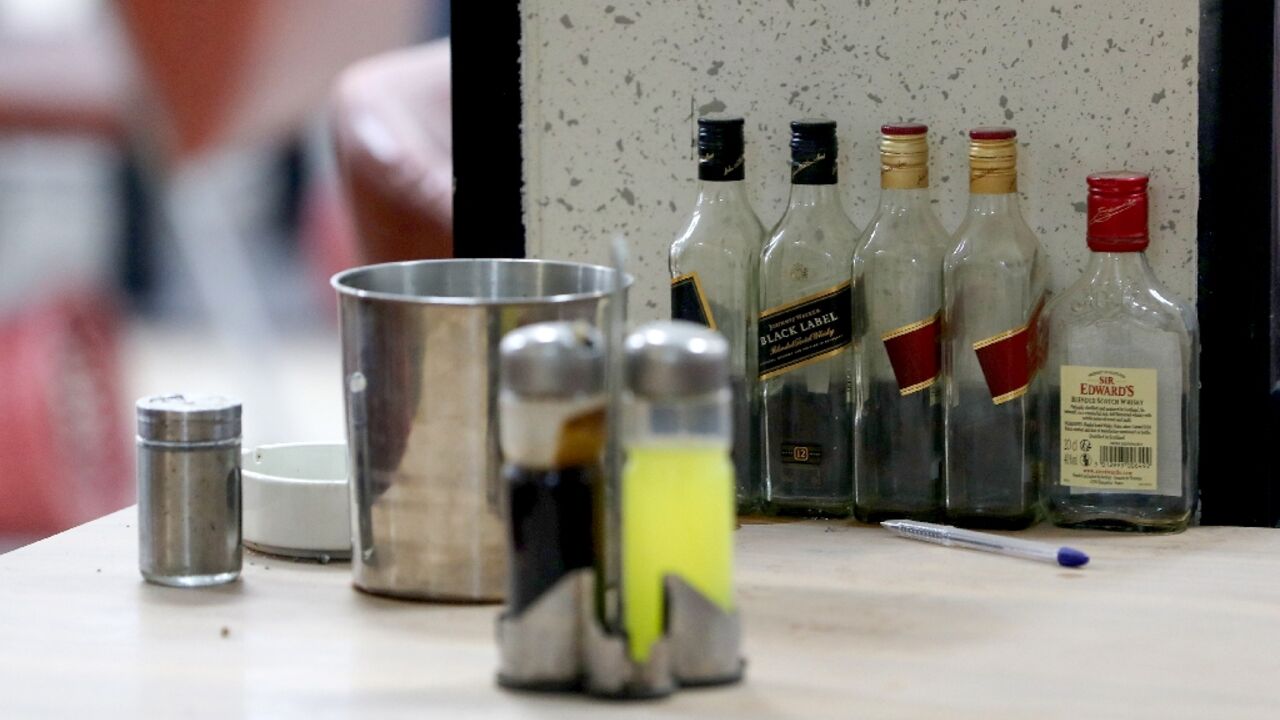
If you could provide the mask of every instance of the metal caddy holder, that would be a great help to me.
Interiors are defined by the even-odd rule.
[[[594,575],[588,567],[569,573],[517,618],[504,613],[496,622],[501,661],[497,683],[506,688],[539,691],[582,691],[594,696],[614,698],[654,698],[668,695],[681,687],[709,686],[734,683],[742,679],[746,665],[740,654],[741,623],[738,611],[725,612],[677,576],[667,576],[664,584],[668,609],[664,637],[653,644],[648,662],[638,663],[629,655],[627,637],[606,631],[594,614]]]
[[[583,692],[598,697],[625,699],[665,697],[681,687],[720,685],[740,681],[746,664],[740,656],[741,624],[738,611],[725,611],[676,574],[663,576],[663,633],[650,647],[647,660],[638,663],[632,656],[629,636],[610,624],[619,616],[616,591],[626,580],[618,576],[621,539],[617,489],[604,482],[602,503],[610,509],[596,518],[596,531],[604,546],[592,565],[569,570],[517,615],[505,612],[497,620],[499,657],[498,685],[518,690]],[[714,381],[716,388],[723,384],[724,341],[720,341],[719,355],[706,354],[721,365],[703,369],[697,379]],[[614,463],[606,462],[605,478],[618,478]],[[512,345],[508,359],[530,345]],[[619,415],[615,406],[609,413],[615,429]],[[533,356],[542,361],[555,354],[541,351]],[[541,341],[551,346],[552,333]]]

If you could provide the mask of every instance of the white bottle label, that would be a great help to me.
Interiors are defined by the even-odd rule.
[[[1155,492],[1158,488],[1158,391],[1157,370],[1149,368],[1115,368],[1063,365],[1060,371],[1060,478],[1063,485],[1087,489]]]

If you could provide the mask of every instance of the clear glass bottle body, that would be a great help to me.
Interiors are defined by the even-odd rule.
[[[942,263],[948,245],[947,234],[932,211],[927,188],[883,190],[877,214],[861,238],[852,261],[854,324],[852,391],[854,412],[854,514],[860,521],[871,522],[894,518],[937,519],[942,510],[942,480],[940,474],[942,442],[938,387],[931,377],[913,387],[901,388],[884,337],[909,327],[932,322],[920,329],[925,333],[935,333],[942,301]],[[929,362],[936,362],[936,342],[928,342]]]
[[[732,455],[735,469],[737,506],[740,513],[755,511],[760,499],[759,443],[758,436],[759,395],[757,377],[756,324],[758,293],[756,282],[764,229],[749,204],[744,181],[703,181],[699,182],[697,203],[689,220],[670,247],[669,266],[672,279],[695,273],[717,330],[729,342],[732,432]]]
[[[1043,470],[1040,458],[1035,388],[999,403],[983,372],[975,344],[1027,326],[1047,298],[1047,265],[1042,247],[1020,213],[1017,193],[971,194],[968,211],[944,265],[943,359],[946,509],[950,523],[974,527],[1019,528],[1031,526],[1039,517],[1039,483]]]
[[[847,345],[843,350],[760,381],[762,408],[762,465],[764,469],[763,506],[768,513],[847,516],[852,506],[852,472],[851,461],[852,415],[850,391],[851,354]],[[853,250],[859,231],[843,210],[836,184],[793,184],[788,208],[762,252],[760,274],[760,307],[762,311],[792,303],[847,283]],[[782,453],[785,444],[799,444],[821,448],[820,463],[785,462]]]
[[[1039,340],[1044,357],[1041,399],[1046,435],[1046,497],[1048,517],[1055,525],[1155,532],[1185,529],[1194,512],[1196,496],[1197,423],[1199,336],[1194,309],[1169,295],[1159,284],[1142,252],[1093,252],[1083,277],[1055,298],[1041,317]],[[1064,452],[1079,452],[1079,448],[1065,448],[1062,431],[1063,367],[1095,367],[1154,370],[1156,381],[1155,449],[1156,490],[1098,489],[1063,485],[1062,466]]]

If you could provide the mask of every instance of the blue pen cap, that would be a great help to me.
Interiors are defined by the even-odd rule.
[[[1088,563],[1089,557],[1083,552],[1070,548],[1064,547],[1059,549],[1057,556],[1057,560],[1060,565],[1066,567],[1079,567]]]

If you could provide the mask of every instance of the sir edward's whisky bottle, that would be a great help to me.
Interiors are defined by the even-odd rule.
[[[1197,417],[1199,340],[1195,309],[1171,296],[1156,280],[1143,250],[1148,246],[1148,176],[1125,171],[1088,176],[1088,242],[1091,253],[1084,275],[1047,306],[1040,324],[1045,357],[1042,388],[1047,436],[1047,501],[1049,518],[1057,525],[1138,531],[1180,531],[1188,525],[1196,502]]]

